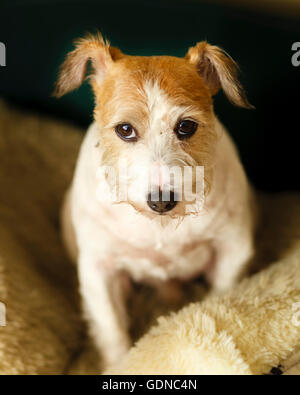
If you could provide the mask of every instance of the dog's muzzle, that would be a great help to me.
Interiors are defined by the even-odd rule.
[[[154,192],[148,194],[147,203],[150,208],[154,211],[160,214],[162,214],[171,210],[176,206],[177,202],[175,199],[175,195],[173,191],[166,192],[164,193],[160,190],[156,193],[152,193]],[[167,200],[166,198],[167,195]]]

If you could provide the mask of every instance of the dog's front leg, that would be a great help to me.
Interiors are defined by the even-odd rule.
[[[84,312],[88,321],[90,333],[103,357],[103,362],[105,366],[110,365],[119,360],[122,355],[130,348],[130,341],[127,332],[127,319],[124,290],[124,274],[115,270],[106,267],[106,261],[100,261],[91,254],[85,253],[80,255],[79,262],[79,272],[80,290],[82,295]]]
[[[228,290],[235,284],[247,273],[248,265],[253,255],[253,238],[250,232],[232,232],[228,231],[228,237],[216,241],[216,250],[214,267],[209,274],[209,281],[212,286],[214,292],[221,293]]]

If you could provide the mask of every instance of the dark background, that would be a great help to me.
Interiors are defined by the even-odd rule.
[[[299,137],[299,121],[300,67],[291,66],[292,44],[300,40],[300,19],[296,13],[292,14],[243,8],[210,2],[165,0],[155,1],[86,0],[82,1],[71,0],[9,1],[0,0],[0,39],[7,47],[7,67],[0,67],[0,94],[15,104],[66,119],[85,127],[92,121],[93,98],[87,83],[77,91],[59,100],[52,98],[51,94],[59,65],[68,51],[72,49],[72,41],[88,32],[99,30],[110,40],[113,46],[118,46],[126,53],[144,55],[164,54],[183,56],[189,47],[204,39],[225,49],[240,64],[242,71],[241,80],[248,93],[249,100],[257,108],[253,112],[231,106],[221,92],[215,99],[216,113],[229,130],[237,144],[248,175],[257,188],[264,190],[277,191],[300,188],[300,179],[298,175]]]

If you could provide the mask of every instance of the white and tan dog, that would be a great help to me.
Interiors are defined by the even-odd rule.
[[[76,49],[69,54],[62,66],[55,93],[59,97],[80,86],[85,77],[87,64],[90,59],[93,71],[90,78],[95,97],[94,122],[90,127],[82,145],[72,185],[66,197],[63,213],[63,233],[69,251],[78,264],[80,287],[85,312],[90,324],[90,331],[107,364],[115,362],[130,346],[128,335],[124,293],[127,275],[137,281],[149,282],[166,290],[173,280],[186,281],[204,272],[216,291],[222,291],[232,286],[243,274],[253,253],[254,213],[251,191],[234,145],[227,133],[214,114],[212,98],[221,87],[231,102],[246,109],[251,107],[237,78],[237,64],[220,48],[202,42],[191,48],[184,58],[165,56],[142,57],[126,55],[104,42],[101,35],[87,37],[77,42]],[[204,201],[177,199],[178,185],[166,180],[165,170],[173,166],[196,168],[202,166],[204,170]],[[125,198],[112,202],[111,191],[116,185],[116,179],[98,171],[104,166],[109,167],[119,174],[121,160],[126,163],[128,172],[120,183],[127,184],[128,192]],[[150,186],[145,176],[145,169],[154,172]],[[195,198],[195,170],[192,174],[192,193]],[[152,190],[155,186],[159,192],[154,199]],[[169,194],[168,200],[161,196],[166,190]],[[184,187],[184,178],[179,187]]]

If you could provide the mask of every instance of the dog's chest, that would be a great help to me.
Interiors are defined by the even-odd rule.
[[[120,269],[124,269],[131,274],[134,279],[138,281],[154,281],[159,280],[164,281],[173,278],[187,280],[198,275],[209,265],[213,255],[211,245],[207,242],[200,242],[193,246],[182,244],[179,249],[177,243],[175,252],[170,253],[168,247],[164,245],[157,245],[136,249],[133,246],[131,253],[119,257],[116,262]]]
[[[138,281],[163,281],[171,278],[188,279],[200,274],[210,262],[212,260],[213,254],[211,243],[195,228],[186,227],[183,223],[178,228],[170,226],[162,228],[153,224],[138,222],[131,226],[127,223],[123,229],[121,220],[119,223],[118,234],[112,235],[111,242],[112,242],[111,249],[114,264],[118,269],[122,269],[130,273],[133,278]]]

